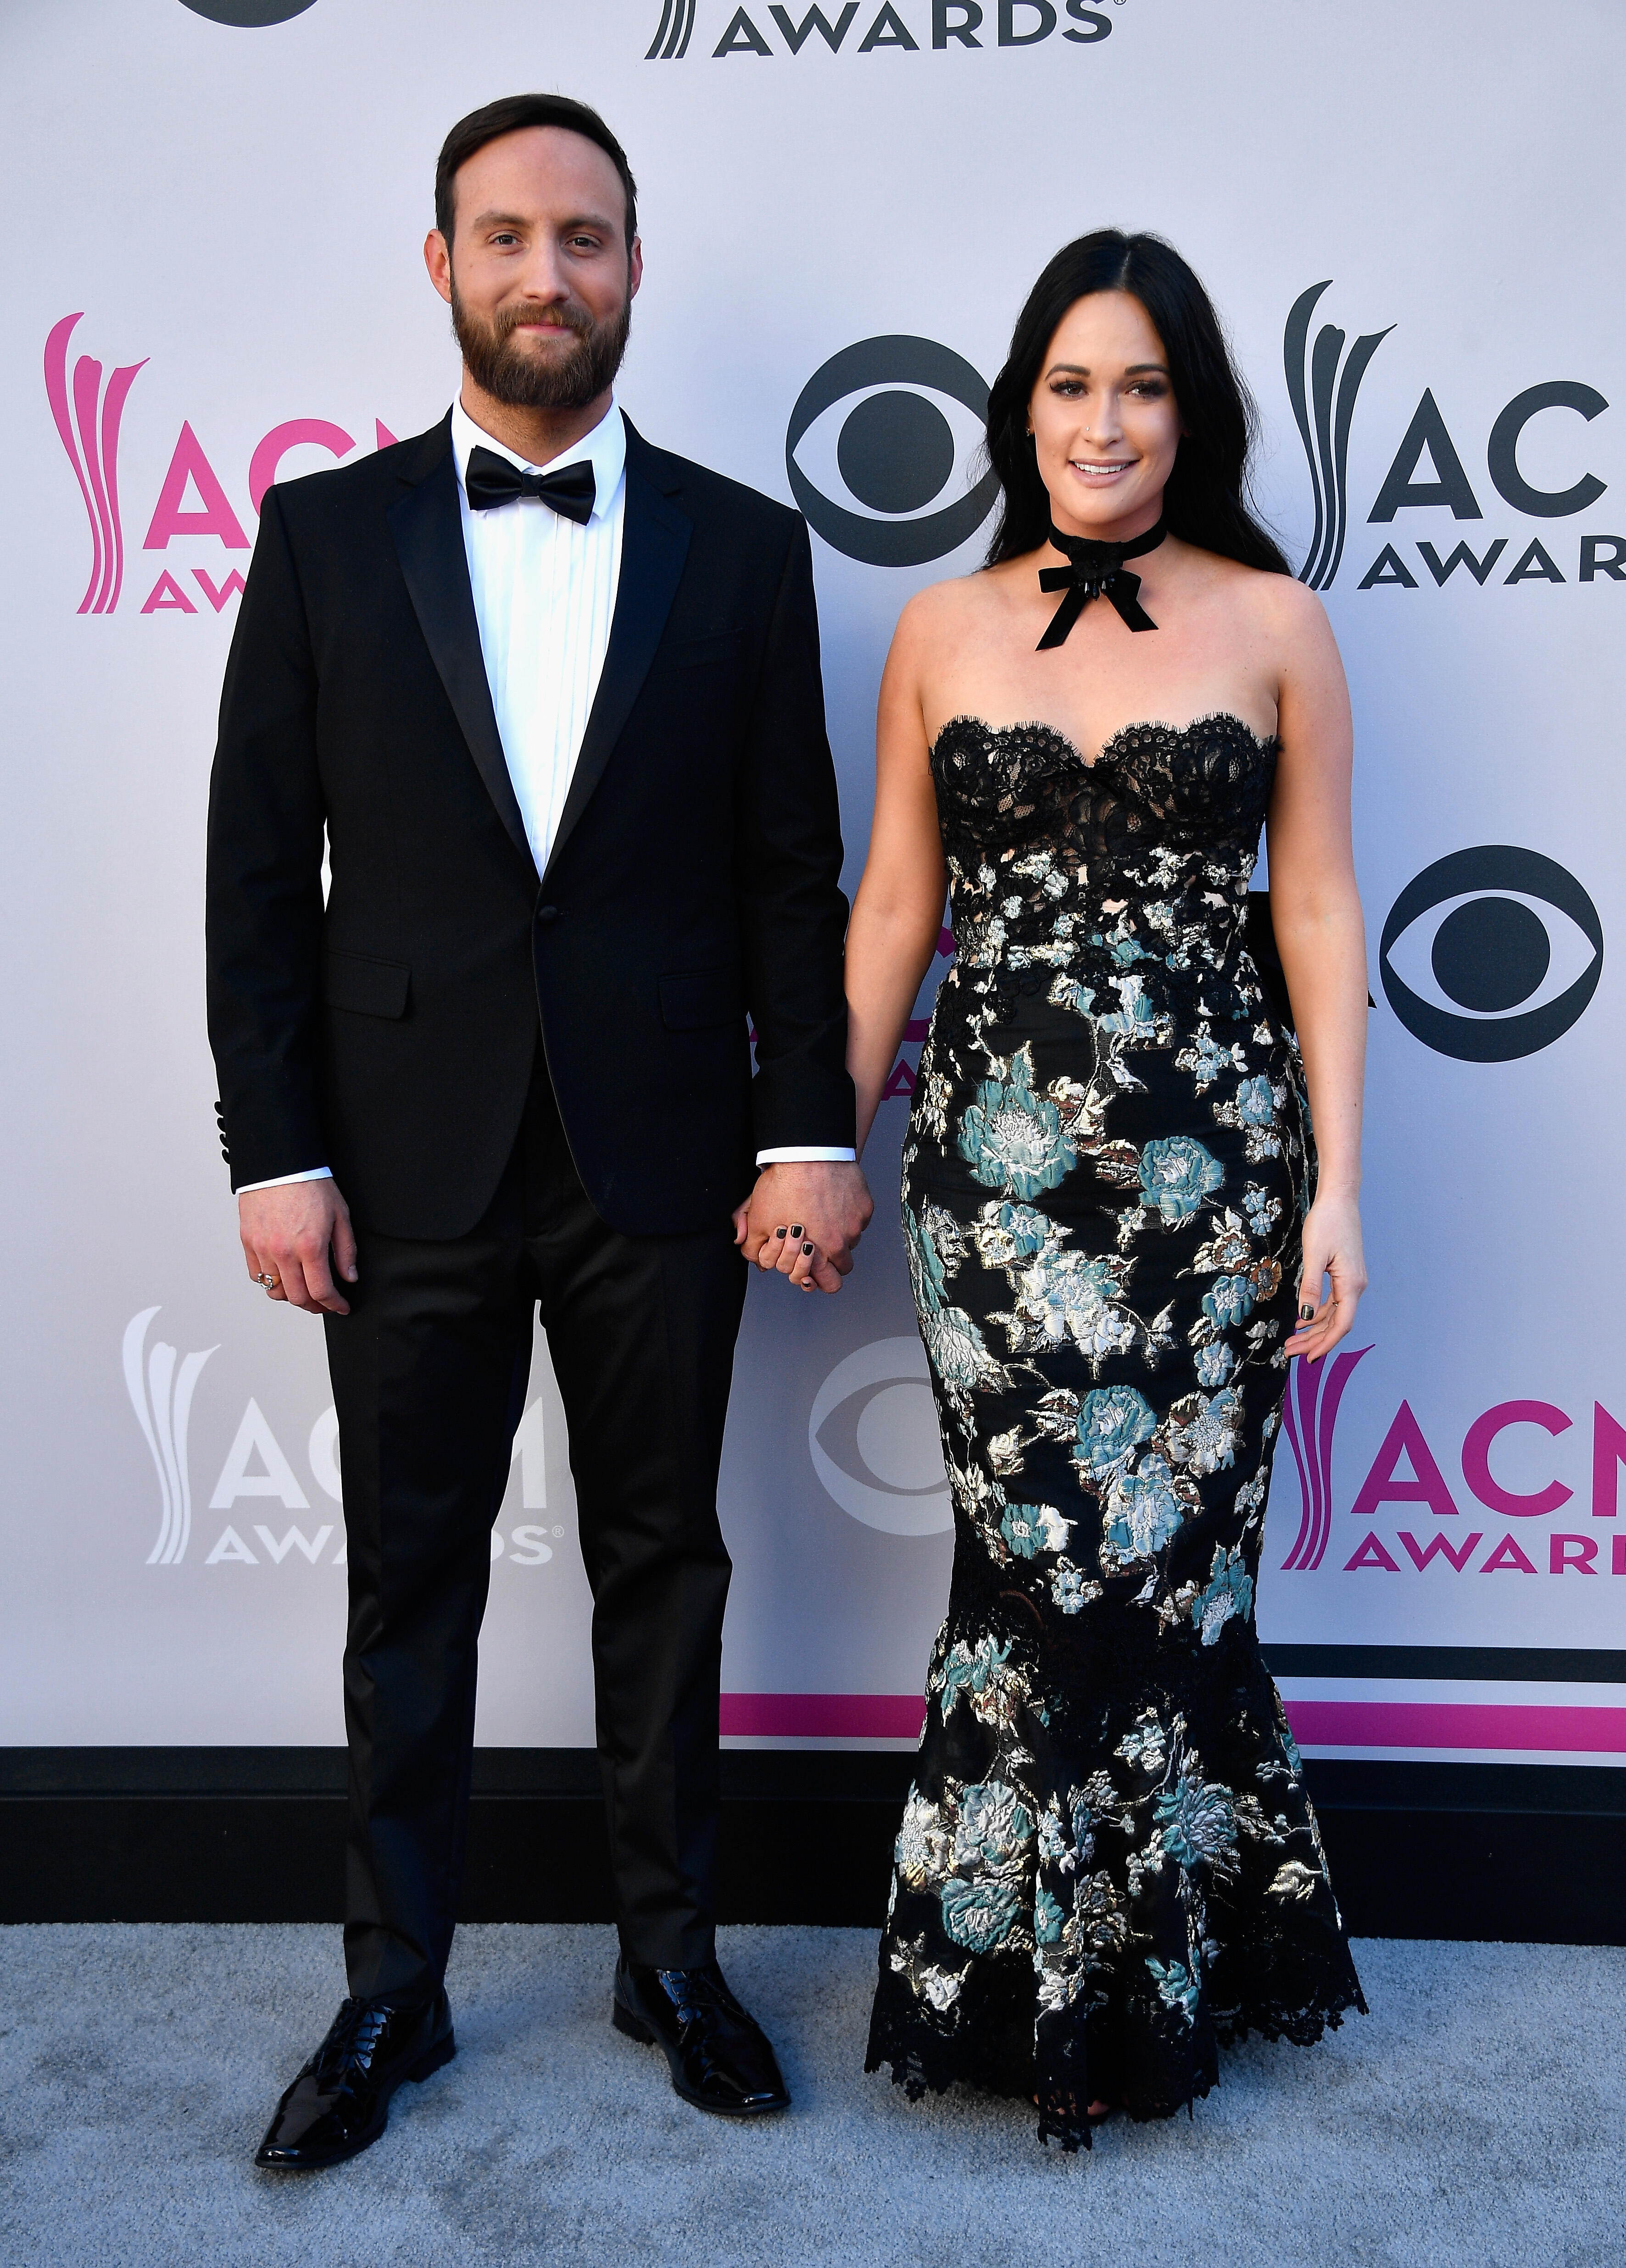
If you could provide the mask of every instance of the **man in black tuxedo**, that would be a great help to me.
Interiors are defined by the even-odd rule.
[[[614,136],[584,106],[541,95],[497,102],[455,127],[441,155],[426,260],[464,352],[460,399],[438,426],[371,459],[269,491],[225,679],[209,822],[209,983],[222,1124],[250,1274],[272,1297],[323,1314],[340,1426],[351,1594],[343,1682],[351,1768],[345,2003],[326,2039],[283,2098],[258,2157],[268,2167],[329,2165],[377,2139],[394,2089],[454,2051],[445,1988],[468,1801],[478,1630],[539,1305],[567,1416],[593,1620],[598,1732],[620,1914],[613,2021],[665,2047],[678,2091],[705,2109],[749,2115],[789,2101],[770,2045],[723,1982],[714,1948],[720,1633],[730,1567],[716,1515],[716,1482],[747,1260],[833,1292],[868,1217],[844,1059],[840,823],[823,713],[809,541],[795,513],[642,440],[612,394],[641,271],[633,177]]]

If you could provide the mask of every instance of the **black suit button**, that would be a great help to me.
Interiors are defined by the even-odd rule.
[[[535,916],[537,924],[545,927],[554,925],[562,917],[561,909],[555,906],[549,904],[538,907]]]

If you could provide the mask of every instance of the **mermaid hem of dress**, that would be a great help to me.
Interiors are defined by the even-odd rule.
[[[867,2074],[886,2070],[911,2103],[962,2083],[980,2093],[1013,2101],[1026,2099],[1038,2109],[1037,2138],[1042,2144],[1056,2139],[1068,2154],[1093,2147],[1092,2121],[1073,2091],[1069,2110],[1037,2102],[1035,2073],[1001,2072],[990,2066],[977,2038],[936,2038],[928,2043],[916,2021],[909,2027],[908,2044],[878,2045],[875,2035],[885,2024],[878,2007],[864,2068]],[[1217,2013],[1210,2021],[1209,2039],[1215,2047],[1233,2047],[1252,2037],[1308,2047],[1317,2044],[1328,2031],[1340,2029],[1345,2014],[1371,2013],[1357,1981],[1307,2006],[1292,2009],[1254,2007]],[[1137,2124],[1155,2123],[1193,2110],[1196,2098],[1205,2098],[1220,2081],[1218,2068],[1203,2068],[1197,2057],[1184,2093],[1157,2102],[1115,2100],[1111,2107]],[[1089,2100],[1110,2099],[1111,2081],[1102,2079],[1100,2093],[1092,2088]]]

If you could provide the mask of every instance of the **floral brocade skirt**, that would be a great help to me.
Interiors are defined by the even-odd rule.
[[[1218,2045],[1255,2033],[1309,2043],[1363,2002],[1291,1734],[1258,1646],[1253,1611],[1272,1452],[1281,1417],[1309,1165],[1298,1064],[1290,1040],[1266,1020],[1218,1049],[1204,1030],[1148,1032],[1107,1108],[1090,1105],[1078,1016],[1045,998],[1019,1001],[1011,1022],[967,1041],[961,994],[950,976],[923,1053],[905,1159],[903,1226],[954,1504],[955,1551],[948,1611],[930,1664],[922,1746],[896,1847],[867,2059],[916,2095],[960,2080],[1038,2102],[1040,2137],[1088,2146],[1088,2105],[1101,2101],[1142,2118],[1170,2115],[1215,2082]]]

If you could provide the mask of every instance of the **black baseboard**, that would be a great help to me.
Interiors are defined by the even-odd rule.
[[[337,1922],[342,1911],[344,1821],[343,1752],[317,1749],[0,1749],[0,1922]],[[1306,1766],[1347,1924],[1354,1935],[1619,1945],[1626,1940],[1626,1773],[1604,1769],[1312,1761]],[[718,1894],[724,1921],[878,1927],[885,1911],[891,1845],[913,1758],[904,1754],[748,1751],[725,1754]],[[477,1754],[461,1916],[487,1922],[606,1921],[612,1910],[604,1820],[591,1752],[489,1750]]]

